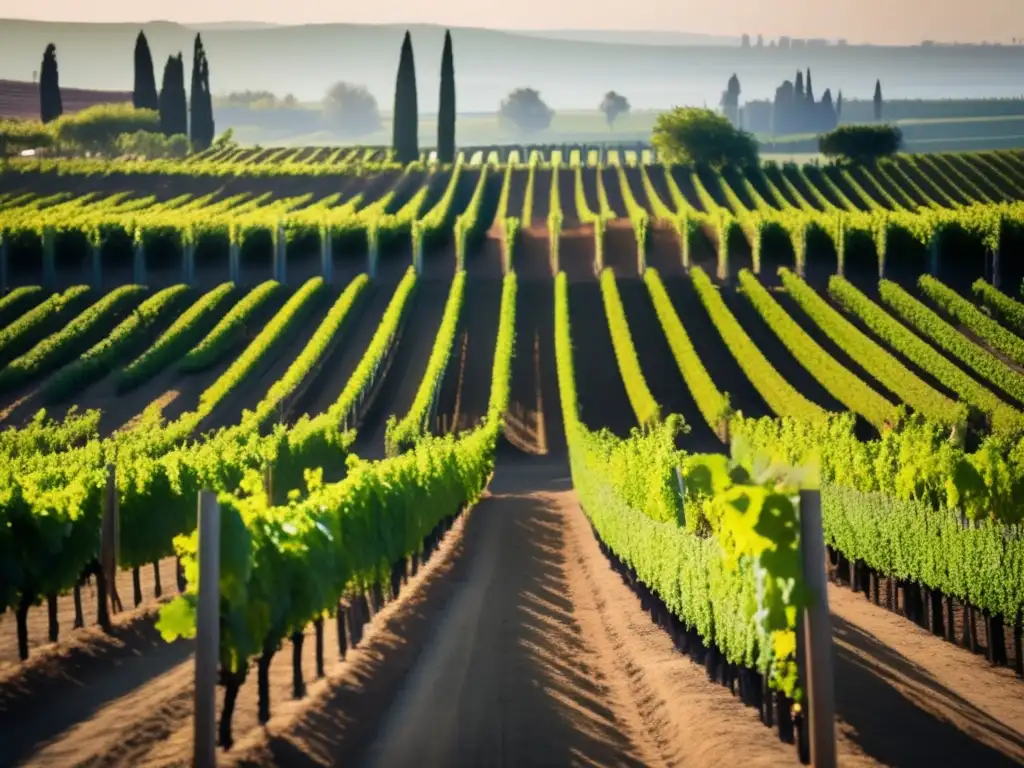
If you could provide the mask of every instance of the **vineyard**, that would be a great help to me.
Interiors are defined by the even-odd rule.
[[[220,512],[218,760],[225,764],[474,765],[499,753],[507,764],[733,765],[737,742],[758,766],[809,761],[807,653],[802,615],[815,600],[803,562],[803,500],[820,497],[832,632],[837,749],[841,765],[1019,765],[1024,753],[1024,152],[900,155],[869,166],[774,165],[721,171],[661,164],[649,146],[464,147],[454,165],[439,165],[430,152],[403,168],[382,148],[212,149],[180,161],[12,160],[0,175],[0,729],[4,764],[170,765],[191,762],[200,490],[216,491]]]

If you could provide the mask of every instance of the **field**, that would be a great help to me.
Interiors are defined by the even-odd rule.
[[[373,148],[217,149],[181,162],[13,161],[0,177],[0,607],[0,739],[3,764],[183,765],[191,762],[195,615],[180,593],[194,594],[196,492],[216,489],[222,509],[220,765],[430,765],[503,764],[735,765],[738,744],[752,766],[796,764],[807,757],[808,727],[795,686],[806,681],[796,619],[805,599],[790,528],[797,515],[785,491],[725,472],[728,454],[750,450],[788,467],[816,458],[827,556],[840,765],[1014,765],[1024,762],[1024,540],[1021,529],[1024,410],[1024,154],[1014,151],[901,156],[867,168],[784,164],[720,171],[658,164],[646,147],[465,147],[455,166],[393,164],[387,151]],[[115,508],[119,527],[116,571],[101,520]],[[766,503],[741,516],[735,494]],[[112,587],[124,609],[106,616]],[[755,589],[755,569],[769,575],[764,593]]]

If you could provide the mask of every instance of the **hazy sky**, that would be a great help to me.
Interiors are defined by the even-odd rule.
[[[24,0],[0,0],[0,18],[31,18],[54,21],[136,22],[157,19],[184,22],[239,20],[284,23],[333,22],[430,23],[499,28],[563,28],[672,30],[737,36],[746,32],[752,35],[845,38],[852,42],[917,43],[924,39],[970,41],[1024,39],[1024,0],[881,0],[729,0],[725,2],[698,2],[694,0],[631,0],[627,3],[608,0],[518,0],[510,5],[459,0],[395,0],[373,3],[339,3],[335,0],[308,0],[296,4],[274,0],[121,0],[48,0],[27,6]]]

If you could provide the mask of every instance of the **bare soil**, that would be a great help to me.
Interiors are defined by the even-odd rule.
[[[723,299],[745,331],[777,371],[798,391],[813,402],[830,411],[841,412],[846,410],[814,377],[811,373],[797,361],[774,332],[740,291],[726,288],[721,291]]]
[[[620,374],[609,330],[599,282],[569,283],[569,305],[580,418],[590,430],[607,428],[620,437],[626,437],[637,423]]]
[[[433,430],[437,434],[456,433],[474,428],[487,413],[492,383],[492,373],[501,307],[502,283],[496,280],[467,283],[461,321],[441,387]]]
[[[851,749],[882,764],[895,766],[962,765],[1008,766],[1024,764],[1024,688],[1007,668],[993,668],[984,660],[933,636],[907,620],[871,604],[864,597],[831,585],[828,596],[832,614],[836,684],[838,733]]]
[[[499,444],[499,454],[563,455],[566,447],[557,379],[556,361],[554,350],[554,282],[523,282],[518,285],[514,357],[512,363],[509,406],[505,418],[506,425],[504,436]]]
[[[755,418],[771,415],[771,411],[727,349],[691,282],[688,278],[665,279],[666,290],[700,360],[708,371],[718,389],[729,394],[732,407],[743,412],[745,416]]]
[[[573,169],[563,169],[559,169],[559,200],[563,213],[563,228],[570,229],[580,225],[579,216],[576,204],[575,173]]]
[[[595,253],[594,230],[593,225],[584,225],[571,230],[564,230],[560,236],[559,247],[559,269],[565,273],[569,281],[590,280],[595,280]]]
[[[609,205],[612,211],[617,217],[622,218],[626,217],[628,213],[626,209],[617,169],[613,168],[604,168],[599,170]]]
[[[538,168],[535,173],[532,213],[531,227],[546,227],[550,208],[550,200],[553,174],[550,169]]]
[[[516,272],[521,283],[540,280],[551,281],[553,277],[550,253],[550,244],[547,226],[521,231],[512,254],[512,269]]]
[[[341,394],[366,351],[394,294],[397,283],[393,281],[388,282],[372,281],[363,291],[363,296],[358,306],[353,308],[356,313],[348,327],[343,343],[337,346],[325,362],[313,385],[306,392],[303,398],[294,405],[293,415],[296,419],[304,414],[314,416],[326,412]]]
[[[384,459],[387,420],[393,414],[398,420],[405,416],[411,406],[423,377],[441,321],[450,286],[447,282],[423,280],[418,283],[401,332],[389,370],[371,406],[365,415],[353,451],[364,459]]]
[[[18,679],[26,674],[39,675],[81,642],[77,638],[88,638],[90,642],[101,636],[97,619],[97,593],[93,579],[80,588],[83,628],[74,629],[75,613],[73,594],[59,595],[57,601],[58,639],[56,643],[49,641],[49,625],[48,608],[45,601],[29,609],[27,617],[29,658],[24,664],[18,658],[15,615],[11,610],[0,614],[0,712],[12,693],[11,684],[17,689],[20,684]],[[141,567],[139,580],[142,601],[138,607],[134,605],[133,579],[131,570],[122,570],[117,573],[116,588],[126,612],[111,617],[123,623],[137,617],[137,609],[144,612],[153,608],[161,600],[178,594],[174,558],[167,558],[158,563],[162,598],[157,596],[154,565]]]
[[[517,168],[512,171],[512,177],[510,181],[510,191],[507,206],[507,215],[521,219],[524,209],[526,188],[528,177],[528,169]],[[521,222],[524,228],[530,225],[526,222]]]
[[[648,229],[648,237],[646,259],[648,266],[657,269],[663,278],[684,275],[685,271],[683,266],[681,242],[677,232],[671,228],[654,224]]]
[[[639,269],[636,237],[631,223],[625,219],[619,219],[608,222],[604,235],[604,263],[605,267],[611,268],[617,277],[638,277],[640,273]]]
[[[584,193],[588,209],[595,214],[600,212],[597,189],[597,177],[598,169],[592,166],[588,166],[581,169],[582,178]]]
[[[652,218],[652,223],[655,214],[647,193],[644,187],[640,167],[629,166],[624,169],[624,174],[631,193],[638,204],[647,211]]]
[[[694,184],[691,170],[684,166],[673,166],[669,171],[677,185],[680,192],[690,205],[698,211],[702,212],[706,212],[703,202],[697,192]]]
[[[680,372],[654,308],[646,284],[640,280],[618,280],[618,286],[643,375],[656,402],[661,406],[663,418],[671,414],[681,415],[691,430],[680,438],[681,447],[694,452],[713,452],[723,450],[723,446],[701,414]]]
[[[306,317],[287,331],[284,338],[278,339],[274,346],[234,392],[215,408],[213,414],[200,426],[200,431],[219,428],[239,423],[244,410],[254,410],[273,384],[281,378],[311,338],[340,294],[341,289],[335,285],[323,289],[321,295],[313,299],[317,305],[306,310]]]
[[[255,721],[255,684],[244,685],[235,718],[236,747],[217,757],[222,765],[364,765],[561,764],[734,766],[739,743],[745,764],[769,766],[795,764],[795,754],[723,687],[709,684],[705,671],[676,650],[668,634],[651,623],[636,597],[603,556],[573,493],[564,461],[501,461],[487,498],[455,524],[436,555],[374,619],[360,647],[339,659],[333,621],[325,623],[326,678],[314,681],[312,632],[307,631],[302,655],[308,690],[304,700],[289,701],[292,671],[286,646],[271,665],[272,719],[264,730]],[[848,592],[832,587],[829,592],[834,625],[839,757],[843,766],[1015,765],[1024,760],[1024,691],[1007,670],[998,670]],[[40,765],[92,764],[114,766],[186,765],[191,760],[191,643],[162,644],[147,624],[136,622],[69,654],[34,692],[2,686],[4,759]]]

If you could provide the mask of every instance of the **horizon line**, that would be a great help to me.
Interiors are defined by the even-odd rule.
[[[293,29],[318,26],[381,27],[432,27],[496,32],[517,34],[569,32],[573,33],[618,34],[689,35],[717,40],[731,40],[742,41],[745,34],[754,42],[759,33],[721,34],[681,29],[654,29],[648,28],[606,29],[587,27],[520,27],[476,26],[423,21],[413,22],[387,22],[310,21],[299,23],[287,23],[239,18],[214,21],[195,22],[164,19],[128,19],[120,21],[52,20],[18,17],[0,17],[0,21],[10,21],[52,25],[99,25],[111,26],[164,24],[185,27],[206,27],[226,25],[251,25],[274,29]],[[868,41],[846,41],[846,47],[869,47],[892,48],[922,47],[925,42],[940,46],[1016,47],[1012,42],[993,40],[922,40],[916,42],[894,43],[879,43]],[[766,41],[787,38],[791,40],[826,40],[835,48],[836,41],[845,39],[836,37],[779,35],[775,37],[765,37]],[[592,44],[602,44],[598,41],[573,41],[568,42],[588,42]],[[246,32],[255,32],[259,29],[233,31]]]

